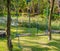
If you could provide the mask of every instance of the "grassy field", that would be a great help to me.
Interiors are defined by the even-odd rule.
[[[48,36],[41,36],[27,37],[20,37],[20,43],[18,46],[18,38],[16,38],[12,39],[13,47],[13,51],[60,51],[60,34],[56,34],[52,35],[52,40],[50,41],[48,40]],[[0,51],[8,51],[7,46],[7,44],[6,41],[7,43],[6,39],[1,39],[0,37]],[[20,48],[19,46],[20,45]]]
[[[53,34],[52,36],[52,40],[50,41],[48,40],[48,36],[36,36],[24,37],[20,37],[20,44],[19,42],[20,47],[18,47],[18,38],[16,37],[16,33],[20,34],[23,34],[30,33],[34,35],[37,34],[37,28],[35,27],[30,28],[26,27],[22,27],[18,26],[19,27],[13,26],[15,27],[11,26],[11,34],[13,46],[13,51],[60,51],[60,34]],[[45,23],[46,25],[46,21],[45,18],[41,18],[40,15],[37,17],[31,17],[31,22],[38,22],[40,25],[40,29],[39,27],[38,33],[40,34],[45,32],[45,30],[43,30],[45,26],[46,27]],[[7,44],[7,39],[5,38],[0,38],[0,51],[8,51]],[[60,25],[59,27],[60,21],[58,20],[54,20],[56,21],[52,21],[52,29],[60,29]],[[25,22],[23,21],[28,22],[29,22],[28,18],[29,19],[28,17],[19,17],[19,19],[17,20]],[[6,28],[6,23],[4,24],[0,24],[0,28]],[[13,18],[16,19],[16,17]],[[15,29],[18,28],[18,30]],[[16,31],[17,31],[18,32],[16,32]]]

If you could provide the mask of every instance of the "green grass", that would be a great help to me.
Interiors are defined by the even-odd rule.
[[[52,35],[52,40],[50,41],[48,40],[48,36],[42,36],[28,37],[20,37],[20,47],[21,45],[20,49],[18,46],[18,42],[17,38],[12,39],[13,47],[13,51],[60,51],[60,34],[54,34],[56,35]],[[8,41],[5,39],[1,40],[0,38],[0,51],[8,51],[7,44],[6,42]]]
[[[11,37],[12,37],[12,43],[13,43],[13,51],[60,51],[60,43],[59,43],[60,42],[60,34],[57,34],[55,35],[56,34],[52,35],[52,40],[50,41],[48,40],[48,36],[30,36],[30,37],[20,37],[20,46],[21,46],[21,48],[18,47],[18,42],[17,43],[18,39],[16,38],[16,36],[15,37],[16,33],[22,34],[23,33],[23,34],[30,33],[34,35],[34,34],[37,34],[37,28],[36,27],[28,28],[28,27],[20,27],[19,25],[17,28],[18,28],[17,32],[16,32],[16,27],[11,26]],[[44,33],[45,30],[41,30],[44,29],[46,21],[45,20],[44,18],[40,18],[40,15],[37,18],[36,17],[31,17],[31,22],[35,22],[38,21],[39,24],[41,24],[41,26],[40,27],[39,30],[38,30],[39,32],[38,33],[42,34],[41,33]],[[8,48],[7,48],[7,39],[5,38],[2,39],[2,38],[0,38],[0,51],[8,51]],[[60,21],[57,20],[57,21],[52,21],[52,27],[53,29],[60,29],[59,27],[59,23]],[[26,22],[28,21],[28,18],[27,17],[19,17],[19,20],[26,21]],[[5,24],[0,24],[0,28],[6,28],[6,25]],[[16,19],[16,17],[14,17]],[[38,20],[37,19],[38,19]],[[57,23],[58,22],[58,23]],[[41,24],[42,23],[42,24]]]

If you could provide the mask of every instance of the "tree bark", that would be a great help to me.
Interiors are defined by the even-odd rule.
[[[52,38],[51,35],[51,18],[53,13],[54,5],[55,0],[52,0],[50,12],[48,23],[48,30],[49,40],[53,39]]]
[[[10,31],[11,19],[10,8],[10,0],[7,0],[7,42],[8,50],[11,51],[12,51],[12,44],[10,34],[11,36]]]

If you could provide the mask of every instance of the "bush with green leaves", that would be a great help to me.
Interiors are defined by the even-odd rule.
[[[36,29],[46,30],[48,28],[46,26],[48,25],[40,23],[34,22],[31,23],[27,22],[19,22],[19,26],[21,27],[32,28],[38,28]]]
[[[50,18],[53,20],[59,19],[59,14],[57,13],[58,14],[53,14],[53,17]]]

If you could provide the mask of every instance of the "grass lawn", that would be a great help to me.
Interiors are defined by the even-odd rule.
[[[48,40],[48,36],[36,36],[24,37],[20,37],[20,45],[19,43],[20,47],[18,47],[18,39],[19,38],[15,37],[16,31],[16,27],[11,26],[11,34],[13,46],[13,51],[60,51],[60,34],[53,34],[52,36],[52,40],[50,41]],[[18,31],[19,35],[21,33],[27,33],[31,32],[31,34],[37,34],[37,29],[38,28],[32,27],[34,28],[22,27],[18,27],[17,33]],[[8,51],[7,44],[7,39],[5,38],[0,38],[0,51]],[[43,17],[42,20],[40,17],[36,18],[37,17],[32,17],[31,20],[31,22],[35,21],[34,22],[38,21],[39,25],[41,22],[43,25],[47,22],[46,21]],[[55,29],[60,29],[59,26],[60,21],[56,22],[58,21],[52,21],[52,28]],[[27,18],[21,17],[20,16],[19,20],[26,21],[28,21],[28,18],[26,17]],[[0,24],[0,28],[6,28],[6,24]],[[39,29],[39,31],[38,33],[41,33],[39,34],[44,33],[44,30]],[[43,28],[45,27],[41,25],[40,27]],[[38,19],[38,20],[37,21],[37,19]]]
[[[60,34],[55,34],[53,35],[52,36],[52,40],[50,41],[48,40],[48,36],[41,36],[27,37],[20,37],[20,45],[19,43],[20,47],[18,45],[18,38],[16,38],[12,39],[13,47],[13,51],[60,51]],[[0,39],[0,51],[8,51],[7,46],[6,39]]]

